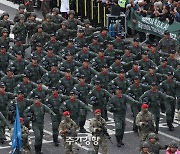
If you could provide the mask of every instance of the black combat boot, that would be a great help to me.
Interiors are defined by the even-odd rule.
[[[53,139],[55,146],[59,146],[59,142],[60,143],[58,139],[58,135],[53,135]]]
[[[121,143],[120,136],[116,136],[117,146],[117,147],[121,147]]]

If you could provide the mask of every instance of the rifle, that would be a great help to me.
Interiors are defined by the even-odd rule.
[[[107,131],[107,129],[103,126],[100,127],[102,130],[103,135],[106,135],[111,143],[113,144],[112,139],[111,141],[111,137]]]

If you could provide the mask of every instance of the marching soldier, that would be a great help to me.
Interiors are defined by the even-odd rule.
[[[176,41],[174,39],[170,38],[170,33],[167,29],[164,33],[164,37],[160,40],[158,46],[158,50],[161,50],[162,54],[163,54],[167,56],[169,52],[173,49],[176,50],[177,46]]]
[[[100,51],[101,47],[101,45],[98,40],[98,37],[95,35],[92,39],[92,43],[90,44],[89,45],[90,52],[91,51],[95,53],[98,53],[96,52]]]
[[[136,56],[132,53],[131,54],[131,50],[129,46],[126,46],[125,49],[124,55],[122,55],[122,60],[126,65],[133,62],[135,60]]]
[[[42,66],[38,64],[37,60],[37,56],[33,56],[32,58],[31,56],[31,62],[27,65],[25,69],[25,73],[29,78],[31,81],[35,82],[43,76],[47,71],[48,70],[45,70]]]
[[[107,90],[103,89],[100,83],[100,81],[96,80],[95,83],[95,85],[89,93],[88,96],[90,104],[92,104],[94,112],[96,109],[100,109],[102,114],[102,117],[107,121],[108,121],[107,110],[106,106],[107,106],[108,101],[111,97],[111,95]]]
[[[140,102],[146,101],[147,102],[148,102],[149,107],[149,111],[153,114],[156,126],[156,130],[154,131],[158,132],[159,128],[160,112],[160,107],[163,111],[164,107],[166,107],[166,109],[170,109],[169,103],[170,101],[174,101],[174,98],[171,96],[167,95],[164,93],[163,93],[157,89],[157,85],[156,83],[152,83],[151,88],[151,89],[147,91],[141,96],[139,100],[140,100]],[[172,125],[170,125],[168,126],[170,131],[174,130],[173,129]],[[167,110],[166,112],[168,112]]]
[[[26,43],[27,31],[27,24],[25,22],[25,16],[21,14],[20,16],[19,14],[19,20],[15,25],[12,30],[12,32],[14,35],[15,39],[19,38],[22,43],[25,44]]]
[[[81,64],[84,65],[75,70],[73,74],[76,76],[78,75],[76,74],[81,74],[85,76],[86,82],[89,84],[90,83],[92,78],[97,74],[98,74],[96,70],[95,70],[90,66],[89,65],[89,59],[84,59],[83,63]]]
[[[123,138],[125,129],[125,121],[127,106],[126,108],[126,103],[134,104],[138,104],[138,101],[135,100],[127,95],[122,93],[122,89],[120,87],[116,87],[116,94],[111,97],[108,102],[107,107],[110,112],[113,112],[113,115],[115,123],[115,134],[117,142],[117,146],[120,147],[125,144],[122,142]]]
[[[140,79],[138,77],[134,77],[133,81],[134,81],[132,85],[130,85],[126,92],[126,94],[130,96],[134,99],[138,101],[139,101],[139,99],[144,93],[146,91],[150,89],[150,86],[147,86],[140,82]],[[133,115],[134,119],[133,124],[133,130],[134,132],[138,132],[138,129],[136,123],[136,117],[140,110],[140,109],[139,105],[137,105],[133,104],[132,106],[131,104],[131,108]]]
[[[41,8],[42,14],[45,20],[46,14],[48,14],[50,11],[50,0],[41,0]]]
[[[45,102],[47,95],[51,94],[50,93],[50,90],[44,87],[42,80],[38,80],[37,83],[37,87],[31,91],[29,95],[28,96],[29,99],[34,99],[36,95],[37,96],[40,98],[41,98],[41,103],[45,104]]]
[[[110,93],[111,91],[112,95],[115,91],[114,92],[115,89],[113,88],[118,87],[122,88],[122,91],[124,94],[130,85],[132,83],[125,77],[125,73],[123,69],[121,70],[120,71],[118,75],[118,77],[117,77],[110,82],[109,81],[108,88]]]
[[[146,104],[142,104],[141,109],[141,111],[137,114],[136,119],[136,124],[138,127],[138,131],[140,138],[141,142],[146,140],[147,138],[148,140],[148,134],[154,132],[155,132],[155,127],[156,129],[154,118],[152,114],[150,114],[152,113],[148,111],[148,107],[150,107]]]
[[[46,112],[54,116],[56,116],[56,115],[50,108],[43,104],[42,104],[40,99],[37,95],[34,100],[34,103],[30,106],[24,111],[24,117],[27,118],[28,114],[31,114],[32,116],[31,121],[32,119],[32,128],[34,132],[35,138],[35,144],[34,142],[35,150],[36,154],[40,154],[41,153],[42,143],[43,136],[44,122],[44,116]]]
[[[175,50],[171,50],[170,52],[169,50],[169,56],[167,60],[167,64],[171,66],[175,69],[176,69],[178,64],[180,64],[179,60],[177,59],[175,55],[176,53],[176,51]]]
[[[6,93],[6,88],[3,82],[1,82],[0,85],[0,112],[5,116],[3,117],[7,117],[7,107],[11,100],[14,99],[15,95],[13,93],[7,92]]]
[[[52,11],[51,21],[54,23],[59,25],[60,27],[60,24],[64,21],[66,20],[59,14],[59,8],[53,8]]]
[[[22,82],[19,83],[14,89],[14,93],[17,93],[18,91],[22,91],[22,93],[23,93],[25,98],[28,96],[31,91],[37,87],[36,83],[35,83],[31,81],[30,81],[28,76],[24,75]]]
[[[83,23],[79,20],[75,18],[74,17],[75,13],[74,10],[70,10],[69,13],[69,18],[65,21],[67,21],[67,25],[69,29],[73,30],[77,30],[77,25],[85,26],[84,25],[84,23]]]
[[[65,111],[69,111],[71,114],[71,119],[75,122],[76,122],[77,125],[79,125],[80,116],[82,115],[81,113],[81,109],[83,109],[87,111],[92,111],[88,105],[81,101],[77,98],[75,92],[73,91],[71,91],[69,95],[69,99],[67,100],[61,105],[59,109],[61,114],[62,113]]]
[[[177,95],[176,94],[180,93],[178,92],[180,88],[180,82],[178,82],[174,79],[173,78],[173,73],[169,72],[168,71],[167,79],[161,83],[160,84],[160,88],[162,92],[166,93],[166,94],[175,98],[177,98]],[[177,99],[173,100],[169,103],[170,110],[168,107],[166,110],[166,116],[167,124],[171,129],[175,127],[172,124],[174,120],[175,109],[176,105],[176,100]]]
[[[70,113],[69,111],[65,111],[63,114],[64,116],[64,120],[60,123],[59,130],[60,133],[62,137],[64,142],[65,152],[66,154],[70,154],[72,150],[72,152],[73,154],[77,154],[77,149],[76,140],[78,139],[76,139],[78,132],[78,127],[76,123],[70,118]]]
[[[89,92],[92,88],[92,86],[91,85],[86,83],[84,75],[80,75],[79,78],[79,83],[74,86],[73,90],[75,90],[78,94],[78,99],[85,103],[87,106],[88,104],[88,99],[87,97]],[[81,108],[80,110],[80,114],[79,123],[80,131],[81,133],[85,133],[87,132],[84,127],[86,120],[87,115],[87,111],[85,109]]]
[[[53,87],[52,90],[52,94],[46,99],[46,103],[49,108],[57,115],[55,116],[51,116],[52,122],[53,138],[53,139],[55,146],[59,146],[59,142],[58,138],[59,130],[58,132],[59,126],[59,125],[61,121],[62,114],[60,114],[59,109],[62,104],[67,98],[67,97],[62,95],[59,93],[57,88],[55,87]]]
[[[161,64],[159,65],[157,69],[157,73],[164,74],[162,75],[167,75],[168,72],[174,72],[175,71],[173,67],[169,65],[168,65],[166,56],[165,58],[161,58]]]
[[[113,38],[109,36],[108,35],[108,29],[105,27],[104,26],[101,30],[101,33],[97,36],[98,38],[98,42],[105,43],[103,42],[107,41],[113,40]]]
[[[6,140],[5,133],[5,126],[6,128],[6,125],[11,132],[11,128],[8,122],[5,118],[3,114],[0,112],[0,143],[3,144],[4,144],[5,138]]]
[[[20,81],[20,79],[21,81],[24,75],[22,74],[14,75],[13,70],[13,68],[8,68],[7,71],[7,75],[4,76],[1,80],[6,86],[6,91],[11,92],[13,93],[14,89]]]
[[[43,75],[41,79],[44,84],[48,87],[53,88],[51,87],[56,87],[59,80],[61,78],[64,76],[64,73],[59,70],[57,66],[58,65],[54,63],[50,64],[52,65],[51,67],[51,71],[50,71],[47,73]]]
[[[151,154],[149,151],[149,144],[148,143],[144,141],[140,146],[140,154]]]
[[[90,121],[89,128],[89,129],[93,136],[91,137],[95,139],[93,141],[93,145],[95,153],[96,154],[98,154],[99,148],[100,146],[102,149],[102,154],[107,154],[107,137],[106,135],[107,131],[107,127],[105,119],[104,120],[101,116],[101,111],[100,109],[96,109],[94,112],[95,118],[94,118]]]

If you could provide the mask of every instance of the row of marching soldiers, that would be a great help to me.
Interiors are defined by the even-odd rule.
[[[21,7],[14,18],[14,23],[8,19],[9,15],[7,12],[3,13],[0,23],[0,27],[2,28],[0,40],[0,75],[1,79],[0,88],[0,113],[13,124],[15,115],[15,105],[17,102],[20,112],[20,116],[24,118],[24,126],[31,129],[29,122],[32,121],[32,126],[35,136],[35,150],[37,154],[41,153],[44,124],[44,115],[47,111],[51,116],[52,121],[53,141],[57,147],[59,143],[58,137],[60,124],[60,133],[62,138],[77,134],[77,125],[81,133],[87,132],[84,127],[86,120],[88,111],[100,115],[91,121],[89,130],[96,136],[100,137],[98,146],[93,146],[97,154],[100,145],[103,149],[103,153],[107,153],[107,147],[106,140],[108,136],[106,122],[108,119],[107,109],[114,114],[115,128],[115,134],[118,148],[125,144],[122,142],[125,129],[126,103],[130,104],[134,119],[133,126],[133,131],[138,132],[143,146],[150,132],[158,134],[160,115],[160,111],[164,112],[166,116],[167,125],[170,131],[174,130],[173,122],[174,122],[175,109],[180,109],[180,93],[179,89],[180,81],[180,63],[176,58],[179,48],[176,41],[170,38],[170,33],[166,30],[163,37],[159,43],[155,43],[144,46],[141,45],[138,38],[134,38],[132,42],[126,40],[121,33],[116,34],[116,38],[113,38],[108,35],[108,30],[105,26],[101,29],[90,26],[90,22],[86,20],[82,22],[75,18],[73,10],[69,12],[69,18],[66,20],[56,11],[46,15],[46,19],[42,22],[36,20],[36,14],[33,12],[28,16]],[[71,117],[69,119],[74,125],[72,130],[65,129],[68,121],[62,121],[62,115]],[[5,123],[1,119],[0,136],[1,143],[4,143]],[[76,143],[69,147],[64,139],[66,154],[72,150],[77,153]],[[11,24],[15,24],[11,31],[14,33],[15,39],[9,37]],[[28,48],[31,47],[31,52],[30,54]],[[78,29],[79,26],[83,27]]]

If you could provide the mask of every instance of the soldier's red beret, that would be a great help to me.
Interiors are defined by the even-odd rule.
[[[101,112],[101,110],[99,109],[97,109],[93,112],[96,114],[102,113]]]
[[[21,124],[24,120],[21,116],[20,118],[20,122]]]
[[[63,113],[65,117],[70,115],[70,112],[68,111],[66,111]]]
[[[146,104],[142,104],[141,108],[144,109],[148,108],[148,105]]]

